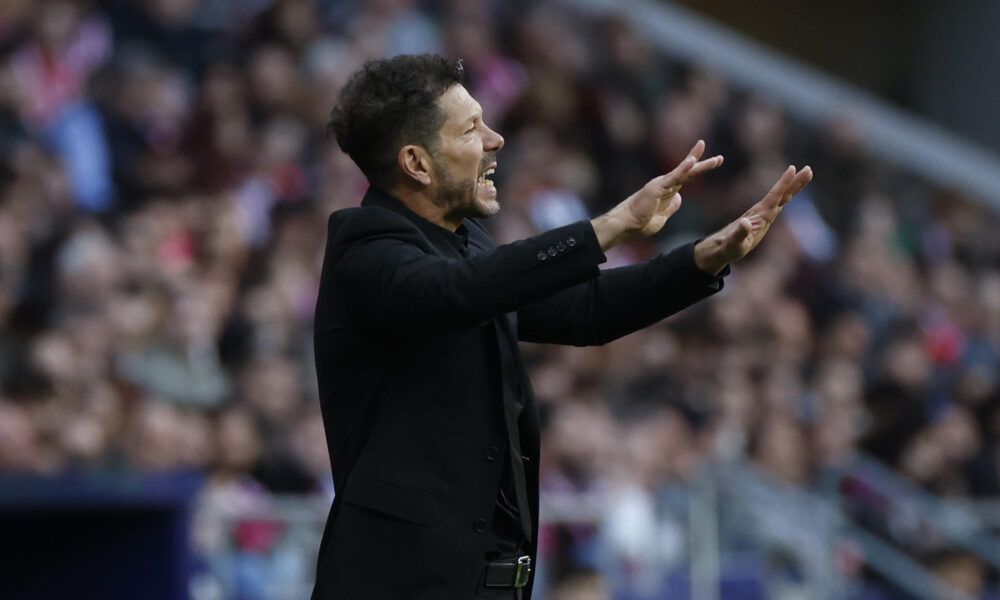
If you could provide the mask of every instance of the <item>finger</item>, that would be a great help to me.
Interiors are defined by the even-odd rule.
[[[795,167],[791,164],[765,196],[762,203],[768,208],[774,208],[779,206],[786,190],[794,179],[795,173]]]
[[[701,175],[704,173],[715,169],[722,165],[724,159],[722,155],[718,155],[711,158],[703,160],[695,164],[686,174],[686,182],[693,178]]]
[[[789,191],[794,194],[799,192],[812,178],[812,171],[810,167],[806,166],[797,173],[792,183],[789,187]]]
[[[685,172],[678,174],[675,179],[664,179],[662,184],[668,186],[663,188],[662,198],[668,198],[680,190],[680,187],[695,178],[722,165],[724,159],[722,155],[718,155],[696,163],[689,169]],[[664,177],[673,176],[673,172]]]
[[[807,166],[797,172],[793,180],[784,193],[780,206],[784,206],[812,180],[813,174],[811,167]]]
[[[680,184],[685,175],[693,168],[697,161],[694,157],[688,156],[673,170],[666,174],[659,177],[657,183],[661,190],[666,190],[672,186]]]
[[[679,184],[675,184],[663,190],[659,197],[661,206],[665,206],[665,203],[678,193],[682,186]]]
[[[705,144],[703,140],[699,139],[691,149],[688,154],[696,159],[700,159],[705,149]]]
[[[658,184],[663,192],[662,197],[668,198],[678,191],[680,187],[673,187],[686,183],[696,176],[720,166],[724,158],[720,155],[698,162],[704,151],[705,145],[703,139],[699,141],[693,146],[688,155],[675,169],[659,178]]]
[[[681,194],[675,193],[668,203],[664,203],[663,215],[668,219],[675,213],[678,211],[681,206],[682,202]]]
[[[797,187],[795,193],[799,191],[813,179],[813,172],[810,166],[806,166],[796,174],[795,182]]]

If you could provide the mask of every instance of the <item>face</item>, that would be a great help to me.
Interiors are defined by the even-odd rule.
[[[497,191],[491,179],[496,165],[496,153],[504,144],[503,138],[484,123],[481,106],[462,85],[454,85],[439,98],[438,104],[447,117],[439,135],[439,145],[432,154],[436,203],[444,207],[448,220],[457,221],[464,217],[483,218],[495,215],[499,210]]]

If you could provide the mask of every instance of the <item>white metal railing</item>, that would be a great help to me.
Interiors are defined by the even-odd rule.
[[[674,500],[666,513],[658,509],[659,518],[677,519],[688,542],[686,558],[681,564],[652,566],[661,579],[683,564],[688,564],[691,600],[718,600],[732,557],[749,552],[765,563],[770,555],[793,557],[798,575],[792,581],[761,571],[758,575],[768,595],[793,586],[798,594],[817,600],[842,600],[863,584],[838,570],[837,549],[852,545],[862,550],[858,558],[898,587],[921,599],[971,600],[892,545],[851,522],[840,503],[820,493],[782,484],[743,460],[712,464],[691,482],[674,484]],[[260,495],[251,502],[233,502],[231,498],[207,497],[200,503],[194,521],[199,558],[205,568],[191,581],[191,597],[195,600],[223,600],[236,597],[252,600],[293,600],[309,598],[314,572],[316,555],[329,507],[329,498]],[[614,497],[606,493],[542,494],[542,524],[588,524],[600,532],[615,507]],[[266,530],[256,538],[246,528],[258,527]],[[267,541],[269,526],[278,534]],[[609,567],[617,560],[608,555]],[[911,500],[920,494],[906,494]]]
[[[754,533],[764,547],[776,545],[797,555],[803,565],[810,598],[833,600],[849,597],[850,582],[837,571],[835,555],[837,545],[849,541],[863,549],[860,557],[867,565],[897,587],[922,600],[973,600],[969,596],[947,584],[928,569],[890,544],[855,524],[837,499],[779,482],[748,463],[738,461],[726,464],[715,479],[732,501],[732,510],[739,510],[747,515],[747,531]],[[908,501],[917,498],[915,494],[904,499]]]
[[[908,516],[909,521],[941,536],[955,546],[971,552],[995,569],[1000,569],[1000,539],[991,533],[987,510],[998,505],[994,502],[976,502],[942,498],[929,493],[900,473],[888,467],[873,457],[858,452],[853,459],[838,475],[832,485],[837,486],[844,480],[849,478],[865,485],[891,506],[894,513]]]

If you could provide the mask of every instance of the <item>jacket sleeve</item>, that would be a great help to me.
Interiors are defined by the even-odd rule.
[[[446,332],[470,327],[597,276],[605,257],[590,222],[582,221],[524,240],[497,247],[487,253],[464,259],[444,258],[431,251],[426,239],[408,221],[388,211],[380,211],[375,219],[370,212],[356,211],[335,225],[332,219],[326,261],[331,261],[336,294],[354,316],[365,321],[367,326],[406,332]]]
[[[605,270],[597,277],[520,308],[517,313],[519,338],[523,341],[579,345],[602,345],[652,324],[688,306],[721,290],[724,284],[723,277],[729,273],[729,266],[718,277],[704,272],[695,265],[693,254],[694,243],[690,243],[644,263],[621,268]]]

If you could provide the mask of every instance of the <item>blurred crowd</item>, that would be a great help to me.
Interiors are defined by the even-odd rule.
[[[333,495],[315,385],[311,324],[329,213],[359,203],[367,182],[323,130],[339,88],[364,59],[401,53],[440,52],[464,58],[469,88],[506,141],[496,169],[502,212],[487,225],[505,242],[600,213],[679,161],[697,138],[726,158],[723,168],[683,189],[684,205],[658,238],[614,249],[608,266],[629,264],[721,227],[758,200],[788,163],[813,166],[816,180],[785,210],[766,242],[728,277],[723,294],[653,327],[599,348],[525,347],[543,419],[542,493],[603,493],[621,499],[606,531],[550,527],[541,532],[553,569],[553,598],[603,597],[588,540],[599,537],[627,560],[684,561],[684,532],[659,529],[651,542],[643,515],[655,517],[660,490],[689,481],[712,461],[747,460],[780,482],[808,489],[863,450],[935,493],[966,498],[1000,494],[1000,386],[1000,243],[998,214],[869,157],[847,118],[817,126],[797,122],[766,97],[734,88],[708,69],[669,61],[623,20],[585,19],[549,2],[485,0],[6,0],[0,6],[0,471],[55,476],[69,472],[198,470],[208,478],[207,493],[234,499],[275,492]]]

